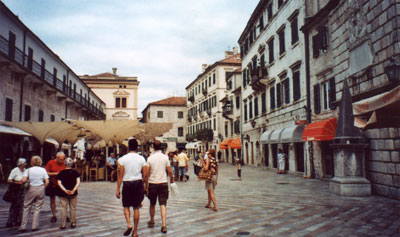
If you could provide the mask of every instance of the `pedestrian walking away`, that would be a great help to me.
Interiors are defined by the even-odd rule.
[[[238,159],[236,159],[237,165],[237,171],[238,179],[241,180],[241,167],[240,160]]]
[[[155,224],[154,220],[155,212],[155,207],[157,200],[160,206],[161,217],[162,221],[161,230],[162,233],[167,233],[167,227],[166,222],[167,210],[166,208],[169,191],[168,190],[168,186],[167,173],[170,178],[170,183],[174,183],[174,180],[168,157],[161,152],[162,147],[160,141],[155,140],[153,144],[155,151],[147,160],[147,168],[145,174],[148,178],[146,183],[146,191],[148,191],[148,197],[150,201],[150,206],[149,210],[150,216],[150,220],[148,223],[148,228],[153,228]]]
[[[127,226],[124,236],[128,236],[132,232],[132,237],[133,236],[138,236],[137,231],[139,222],[140,214],[139,208],[143,207],[142,206],[142,202],[144,198],[144,184],[146,181],[147,177],[141,174],[146,173],[146,162],[145,158],[137,153],[138,143],[136,139],[132,139],[128,141],[129,153],[120,158],[118,161],[120,168],[117,183],[117,189],[116,196],[118,199],[121,198],[121,193],[120,191],[121,183],[123,183],[122,192],[122,203],[124,210],[124,214]],[[132,230],[132,225],[130,221],[130,207],[134,208],[133,209],[133,233]]]
[[[65,163],[64,163],[66,156],[63,152],[58,152],[55,159],[49,161],[46,166],[46,170],[50,178],[50,183],[46,189],[45,192],[46,196],[50,196],[50,207],[53,215],[51,219],[52,224],[53,223],[57,221],[56,212],[56,197],[60,192],[60,190],[58,186],[58,181],[56,177],[59,173],[60,172],[65,169]]]
[[[78,192],[77,190],[79,186],[80,182],[80,175],[77,171],[72,169],[74,163],[71,158],[67,158],[65,161],[66,168],[60,172],[57,176],[58,181],[58,185],[61,190],[59,196],[61,208],[61,224],[60,229],[65,229],[67,220],[67,210],[69,206],[70,211],[70,215],[71,227],[74,228],[76,227],[76,209],[78,197]]]
[[[6,227],[20,226],[22,217],[23,206],[25,190],[24,189],[23,176],[27,177],[27,172],[25,168],[26,166],[26,159],[20,157],[17,162],[17,166],[11,172],[8,178],[9,187],[8,190],[11,194],[10,193],[11,199],[11,205],[9,211],[9,215]]]
[[[179,173],[179,177],[180,181],[187,181],[186,172],[188,168],[187,163],[189,160],[189,159],[183,149],[178,156],[177,159],[178,159]]]
[[[205,189],[207,190],[208,196],[208,202],[205,207],[207,208],[211,208],[211,202],[212,202],[214,206],[212,209],[214,211],[218,211],[218,207],[217,207],[215,195],[214,191],[217,184],[218,176],[218,161],[215,156],[215,151],[214,149],[210,149],[208,153],[207,152],[208,158],[204,161],[206,162],[204,168],[205,171],[211,170],[213,175],[210,181],[208,180],[205,181]]]
[[[26,193],[24,199],[24,204],[23,215],[21,225],[19,229],[21,232],[25,232],[27,226],[32,207],[33,209],[32,231],[36,231],[39,230],[39,219],[40,211],[44,201],[45,191],[45,187],[47,187],[49,183],[49,177],[45,169],[41,167],[42,163],[42,159],[38,156],[33,156],[31,160],[31,165],[32,167],[28,169],[27,176],[24,175],[23,182],[29,181],[29,188]]]

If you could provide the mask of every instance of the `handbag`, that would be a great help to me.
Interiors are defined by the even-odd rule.
[[[211,170],[209,170],[205,171],[203,167],[199,172],[198,177],[199,179],[203,179],[209,181],[211,181],[213,174]]]
[[[10,186],[9,184],[8,188],[3,197],[3,200],[7,202],[12,202],[12,201],[14,198],[13,192],[11,191],[10,190]]]

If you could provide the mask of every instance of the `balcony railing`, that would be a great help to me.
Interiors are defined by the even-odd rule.
[[[194,103],[195,100],[193,95],[191,96],[189,96],[188,100],[192,103]]]
[[[74,91],[69,87],[61,80],[48,71],[44,69],[44,74],[42,74],[42,68],[41,64],[37,63],[36,61],[32,60],[19,49],[15,47],[15,53],[14,58],[8,58],[12,61],[16,62],[20,66],[31,72],[40,80],[44,81],[57,90],[58,90],[68,96],[76,102],[80,104],[100,117],[100,118],[105,119],[105,114],[85,99],[82,98],[82,96]],[[9,54],[9,50],[8,41],[4,37],[0,36],[0,52],[1,52],[8,56]]]
[[[265,90],[265,84],[262,83],[262,80],[266,80],[268,77],[268,72],[266,67],[264,66],[257,66],[251,73],[251,80],[250,84],[254,91],[261,91]]]

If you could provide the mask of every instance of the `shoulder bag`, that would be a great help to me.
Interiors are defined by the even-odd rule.
[[[212,169],[210,169],[206,171],[205,172],[204,168],[202,168],[199,173],[198,176],[199,179],[208,180],[206,181],[211,181],[213,174],[211,170]]]

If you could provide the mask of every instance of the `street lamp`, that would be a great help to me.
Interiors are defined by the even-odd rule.
[[[399,81],[400,81],[400,65],[396,63],[394,58],[392,58],[391,57],[390,62],[384,69],[385,73],[390,81],[394,82]]]

